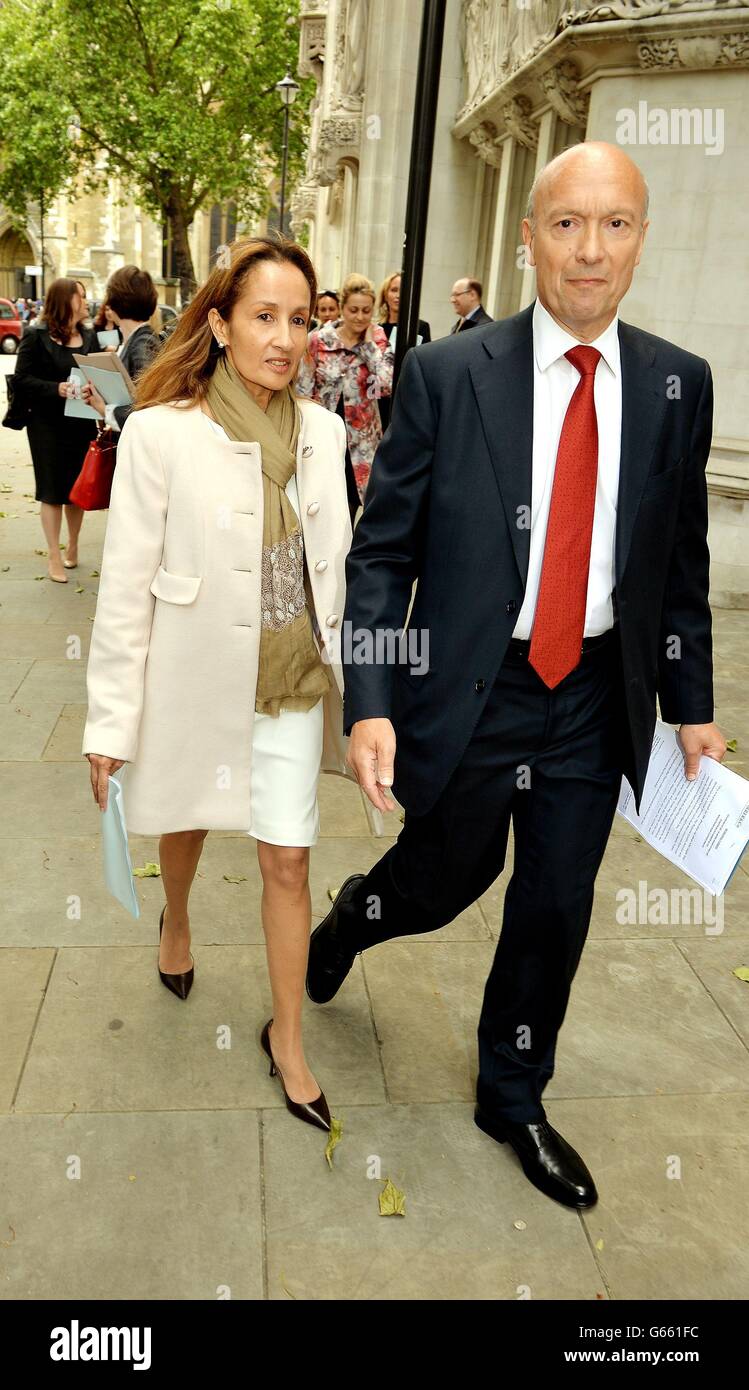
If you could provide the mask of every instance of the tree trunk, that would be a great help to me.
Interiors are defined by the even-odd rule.
[[[167,217],[171,231],[176,271],[179,279],[181,303],[183,307],[189,302],[197,287],[197,282],[188,237],[188,233],[182,200],[178,190],[173,190],[167,202]]]

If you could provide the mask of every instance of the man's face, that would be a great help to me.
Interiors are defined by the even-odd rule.
[[[613,161],[591,168],[582,161],[571,161],[540,186],[536,199],[534,228],[524,219],[522,232],[530,263],[536,267],[538,298],[556,320],[586,342],[595,339],[611,321],[619,303],[630,286],[635,266],[639,263],[648,222],[642,223],[644,187],[634,166]]]
[[[478,303],[478,297],[475,290],[469,289],[465,280],[459,280],[453,287],[450,298],[453,308],[458,315],[463,317],[472,311]]]

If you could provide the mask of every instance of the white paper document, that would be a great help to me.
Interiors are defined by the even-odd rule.
[[[626,778],[622,779],[618,811],[641,835],[646,842],[712,894],[721,895],[742,856],[749,839],[749,782],[713,759],[702,756],[698,778],[690,783],[684,772],[684,757],[674,729],[658,720],[656,726],[640,812],[636,812],[633,792]]]
[[[122,778],[124,768],[109,776],[107,806],[105,811],[100,813],[101,821],[105,881],[108,889],[127,910],[137,919],[140,915],[140,908],[133,877],[126,826]]]

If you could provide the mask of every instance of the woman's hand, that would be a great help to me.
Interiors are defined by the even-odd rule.
[[[89,405],[103,417],[105,416],[106,403],[103,398],[91,382],[86,381],[82,388],[81,397],[84,402]]]
[[[374,331],[375,325],[371,322],[370,322],[364,335],[361,341],[368,342],[375,342],[375,335]]]
[[[113,759],[104,755],[86,754],[90,764],[91,780],[94,799],[102,812],[107,809],[109,776],[123,766],[125,760]]]
[[[75,384],[66,380],[58,383],[58,393],[61,397],[66,398],[73,397],[75,393]]]

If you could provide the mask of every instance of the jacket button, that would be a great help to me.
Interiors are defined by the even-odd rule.
[[[335,614],[332,614],[327,617],[326,621],[326,625],[330,627],[336,627],[339,621],[339,615]]]
[[[328,566],[328,562],[325,560],[319,560],[315,565],[315,571],[319,573],[324,572]]]
[[[313,502],[308,505],[307,510],[307,514],[311,516],[315,516],[319,512],[320,508],[319,502]]]
[[[517,606],[516,601],[512,600],[506,604],[506,612],[509,614],[515,614]]]
[[[475,690],[478,694],[483,691],[485,687],[485,683],[484,679],[478,679],[475,683]]]

